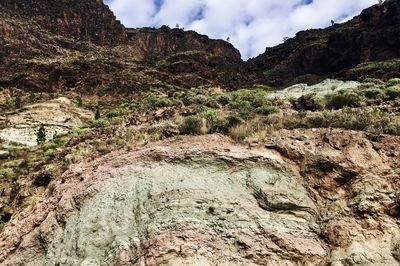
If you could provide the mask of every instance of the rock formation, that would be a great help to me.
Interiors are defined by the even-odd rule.
[[[321,76],[330,76],[336,73],[342,77],[347,77],[346,70],[350,70],[361,63],[373,61],[381,61],[398,58],[400,54],[398,47],[400,40],[400,2],[396,0],[390,0],[381,5],[375,5],[365,10],[357,17],[343,24],[337,24],[325,29],[316,29],[299,32],[295,37],[278,46],[271,48],[267,48],[266,52],[249,61],[258,69],[266,70],[265,78],[269,84],[284,85],[290,83],[296,78],[307,75],[304,80],[311,79],[310,75]],[[398,66],[392,73],[386,71],[383,75],[394,76],[400,75]]]
[[[45,28],[56,34],[64,34],[82,40],[87,40],[100,45],[112,45],[126,43],[127,39],[125,28],[115,17],[106,5],[100,0],[90,0],[86,1],[68,0],[53,1],[49,0],[5,0],[0,2],[0,7],[10,10],[13,14],[36,22]]]
[[[35,1],[6,0],[1,2],[0,31],[2,37],[0,51],[2,63],[0,85],[10,87],[14,86],[44,91],[55,88],[53,83],[63,79],[75,79],[64,83],[64,90],[74,89],[82,92],[105,94],[113,94],[117,91],[127,93],[137,92],[139,88],[146,90],[160,83],[187,88],[203,85],[212,85],[234,88],[263,84],[279,86],[299,82],[312,82],[323,77],[338,77],[348,79],[361,79],[372,76],[385,79],[399,76],[399,65],[397,61],[387,63],[381,67],[374,67],[373,63],[365,67],[356,67],[363,63],[389,60],[400,57],[397,47],[399,41],[400,5],[398,1],[392,0],[365,10],[351,21],[324,29],[300,32],[295,37],[276,47],[268,48],[265,53],[247,62],[241,60],[239,51],[230,44],[221,40],[212,40],[195,32],[169,28],[164,26],[159,29],[125,29],[115,18],[111,11],[100,1],[87,1],[83,3],[71,0],[48,4],[47,0]],[[117,73],[129,73],[130,78],[121,83]],[[29,60],[42,57],[42,62]],[[89,80],[97,73],[97,81]],[[25,58],[30,62],[20,62]],[[145,64],[144,68],[137,65]],[[9,73],[11,66],[13,71]]]
[[[400,148],[390,137],[380,140],[381,149],[376,151],[372,142],[367,140],[362,133],[324,130],[318,132],[307,131],[281,132],[281,137],[274,147],[265,148],[258,146],[251,148],[235,144],[223,136],[194,137],[157,143],[132,152],[118,151],[88,163],[76,164],[48,189],[35,208],[17,215],[0,239],[0,264],[5,265],[212,265],[218,264],[241,265],[398,265],[400,236],[397,222],[398,212],[396,185],[398,155],[392,157],[391,150]],[[295,147],[292,143],[294,139],[301,139]]]
[[[0,265],[80,265],[84,266],[167,265],[400,265],[399,197],[400,152],[400,79],[385,79],[399,75],[400,1],[392,0],[366,10],[349,22],[322,30],[309,30],[247,62],[242,61],[238,50],[225,41],[211,39],[195,32],[166,27],[133,29],[125,29],[101,0],[76,1],[72,0],[0,0]],[[378,77],[384,80],[370,79],[366,82],[327,80],[316,85],[298,84],[282,89],[269,87],[265,84],[282,85],[298,81],[311,82],[328,76],[356,79]],[[47,142],[35,144],[35,136],[42,124],[51,136]],[[328,101],[336,101],[333,109]]]

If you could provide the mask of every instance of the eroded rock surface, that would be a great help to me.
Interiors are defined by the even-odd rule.
[[[14,113],[10,113],[3,117],[0,117],[0,122],[6,125],[3,129],[0,129],[0,139],[6,143],[16,143],[31,146],[37,145],[37,133],[41,125],[43,125],[45,129],[46,138],[51,139],[57,135],[63,134],[73,129],[81,127],[89,120],[93,118],[93,114],[89,111],[77,107],[67,98],[62,97],[53,100],[24,107],[23,110],[17,111]]]
[[[370,142],[359,134],[330,131],[310,132],[294,131],[293,138],[299,142],[314,140],[312,144],[291,146],[291,138],[283,133],[275,147],[265,148],[260,145],[251,148],[233,143],[227,138],[217,135],[186,137],[151,144],[133,151],[122,150],[111,153],[92,162],[74,165],[62,178],[50,184],[47,197],[41,199],[33,211],[26,211],[15,216],[3,232],[0,241],[0,260],[2,265],[326,265],[397,265],[400,236],[396,212],[397,170],[398,158],[392,156],[385,150],[395,142],[389,138],[384,140],[380,151],[376,151]],[[343,137],[351,137],[353,142],[338,149],[335,144]],[[368,157],[371,162],[368,166],[363,161]]]
[[[313,94],[318,96],[322,96],[333,93],[337,92],[344,89],[354,89],[358,88],[361,84],[355,81],[344,81],[329,79],[324,80],[324,81],[314,85],[301,84],[297,84],[284,89],[283,90],[275,91],[269,94],[268,97],[272,99],[274,98],[287,99],[296,99],[308,95]]]

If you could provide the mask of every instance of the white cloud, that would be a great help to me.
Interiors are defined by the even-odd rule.
[[[191,29],[203,34],[207,34],[212,38],[225,39],[229,36],[231,41],[241,52],[243,58],[253,57],[263,52],[265,48],[279,44],[285,36],[292,37],[299,31],[311,28],[319,28],[328,26],[331,20],[342,22],[347,20],[358,14],[361,10],[378,2],[377,0],[316,0],[312,1],[302,0],[163,0],[110,0],[106,1],[119,19],[128,27],[136,27],[169,25],[173,27],[177,24],[186,29]],[[163,3],[161,6],[155,3]]]

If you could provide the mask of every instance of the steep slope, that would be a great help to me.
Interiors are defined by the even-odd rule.
[[[53,92],[58,91],[71,91],[84,94],[111,95],[115,96],[128,95],[147,91],[152,88],[171,86],[187,88],[205,85],[219,85],[232,88],[251,84],[254,74],[250,75],[248,69],[240,58],[240,52],[230,44],[221,40],[211,40],[206,36],[190,31],[165,27],[158,29],[125,29],[115,18],[109,9],[100,1],[83,2],[70,0],[54,3],[46,0],[32,1],[7,0],[0,3],[0,30],[1,42],[0,51],[2,64],[0,68],[0,86],[7,88],[15,88],[31,91]]]
[[[188,86],[192,87],[203,83],[217,85],[221,85],[225,87],[235,88],[252,84],[258,72],[251,73],[246,64],[242,61],[240,53],[233,45],[222,40],[213,40],[204,35],[199,34],[193,31],[185,31],[181,29],[172,29],[166,26],[156,29],[152,28],[132,29],[128,29],[129,45],[129,49],[139,61],[155,62],[157,69],[162,72],[166,72],[177,77],[176,80],[180,86],[186,87]]]
[[[295,37],[276,47],[266,49],[265,53],[249,61],[256,68],[264,71],[266,82],[280,86],[291,82],[298,77],[305,75],[330,76],[334,75],[346,78],[346,71],[364,62],[389,60],[400,57],[398,46],[400,42],[400,0],[390,0],[381,5],[375,5],[365,10],[358,16],[346,23],[330,27],[326,29],[312,30],[300,32]],[[399,67],[392,73],[380,73],[381,77],[399,76]],[[363,73],[358,73],[360,77]]]
[[[81,40],[86,40],[100,45],[117,44],[124,43],[128,40],[123,26],[115,17],[106,5],[100,0],[89,0],[85,1],[67,0],[54,1],[48,0],[1,0],[0,6],[11,11],[12,13],[27,19],[35,21],[47,29],[58,34],[68,35]]]

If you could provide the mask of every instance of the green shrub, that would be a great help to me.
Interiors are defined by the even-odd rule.
[[[101,116],[100,109],[101,108],[97,107],[95,112],[95,116],[94,119],[96,120],[100,119]]]
[[[197,105],[201,105],[213,108],[217,108],[219,107],[218,102],[214,99],[205,95],[204,95],[198,94],[200,95],[195,95],[191,97],[186,98],[184,102],[187,105],[195,104]]]
[[[339,111],[330,111],[326,110],[322,112],[300,113],[289,116],[281,115],[274,115],[266,117],[266,121],[264,123],[275,129],[279,129],[283,128],[287,129],[306,128],[342,128],[350,130],[357,130],[364,131],[376,134],[387,133],[385,134],[400,135],[400,117],[391,115],[376,108],[371,109],[367,108],[345,108]]]
[[[387,86],[385,87],[390,87],[400,85],[400,78],[395,78],[388,80],[385,85]]]
[[[377,85],[381,85],[385,83],[382,81],[382,80],[374,78],[366,78],[362,81],[365,83],[372,83]]]
[[[124,117],[112,117],[109,121],[110,124],[113,125],[120,125],[124,123],[125,119]]]
[[[364,80],[363,78],[363,83],[371,83],[377,85],[382,85],[386,83],[382,81],[382,80],[374,78],[365,78]]]
[[[179,134],[180,133],[179,130],[178,126],[173,123],[169,122],[166,122],[162,123],[150,126],[147,130],[148,133],[152,135],[157,135],[157,139],[162,139],[171,137]]]
[[[222,105],[226,105],[229,104],[229,103],[232,99],[233,98],[229,95],[225,93],[216,93],[212,95],[213,99],[217,101],[218,103]]]
[[[205,119],[207,128],[211,132],[221,132],[219,133],[227,132],[229,128],[228,127],[229,124],[227,119],[223,117],[221,113],[217,110],[204,106],[200,108],[199,112],[199,116]]]
[[[219,112],[217,110],[207,107],[204,106],[200,108],[200,116],[206,119],[207,121],[211,123],[219,117]]]
[[[151,110],[155,110],[159,108],[166,107],[168,107],[174,105],[174,102],[170,99],[163,96],[156,95],[152,93],[148,93],[140,99],[140,104],[142,109],[146,111]]]
[[[228,116],[227,115],[226,119],[228,122],[228,127],[230,128],[241,124],[244,123],[244,120],[240,117],[238,115],[232,114]]]
[[[256,109],[256,113],[264,115],[268,115],[276,113],[280,112],[279,111],[276,107],[268,106],[261,106]]]
[[[374,89],[369,89],[364,92],[364,96],[369,99],[377,99],[382,98],[383,94],[384,94],[382,90],[381,89],[373,88]]]
[[[212,132],[221,132],[219,133],[227,132],[228,128],[228,121],[223,117],[222,116],[219,111],[206,107],[205,107],[200,114],[200,117],[204,118],[206,121],[206,125],[209,131]]]
[[[57,154],[56,150],[52,149],[49,149],[45,151],[43,155],[47,157],[55,157],[56,153]]]
[[[261,107],[261,106],[270,104],[270,103],[267,97],[267,92],[261,89],[255,89],[251,90],[247,89],[242,89],[232,93],[232,101],[239,102],[248,102],[254,108]]]
[[[385,89],[384,90],[385,95],[387,99],[392,100],[396,100],[394,99],[400,98],[400,86],[395,86],[393,87],[389,87]]]
[[[233,110],[237,110],[242,118],[249,118],[254,110],[253,106],[252,105],[249,101],[243,100],[234,100],[228,104],[228,108],[232,109]]]
[[[50,142],[45,144],[44,147],[44,149],[56,149],[61,146],[59,142],[53,141],[55,142]],[[58,139],[59,138],[55,138],[54,140]]]
[[[37,144],[40,144],[45,142],[46,140],[46,131],[44,125],[41,125],[38,130],[37,133]]]
[[[101,119],[91,121],[91,126],[97,128],[99,128],[107,126],[110,124],[109,121],[99,118]]]
[[[22,106],[22,99],[20,95],[17,95],[15,99],[14,105],[15,103],[15,108],[20,109]]]
[[[205,119],[199,116],[192,115],[194,116],[189,116],[184,118],[182,123],[180,126],[179,131],[183,134],[194,135],[198,135],[206,133],[205,125],[206,123]]]
[[[13,179],[15,176],[15,172],[10,168],[0,168],[0,179]]]
[[[349,90],[342,90],[337,93],[331,94],[325,96],[326,100],[326,107],[330,109],[340,109],[346,107],[360,107],[364,103],[364,99],[360,96],[353,92]]]

